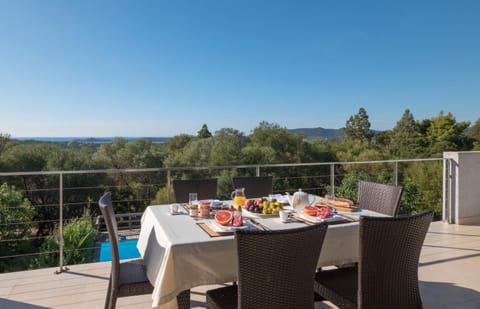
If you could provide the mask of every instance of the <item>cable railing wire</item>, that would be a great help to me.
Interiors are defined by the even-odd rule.
[[[331,181],[343,178],[351,173],[345,167],[349,166],[353,167],[363,164],[377,166],[388,164],[394,166],[388,166],[381,167],[393,174],[400,168],[405,169],[411,164],[418,162],[428,162],[432,161],[443,162],[444,158],[429,158],[424,159],[381,160],[377,161],[329,162],[299,163],[240,165],[214,166],[174,167],[131,169],[111,169],[68,171],[9,172],[0,174],[3,180],[7,177],[48,177],[90,175],[96,175],[117,176],[121,174],[131,175],[132,181],[136,181],[135,176],[142,176],[138,180],[149,180],[148,177],[163,177],[166,182],[144,183],[136,183],[136,189],[144,190],[148,197],[119,198],[113,203],[122,204],[145,205],[154,199],[157,191],[171,183],[169,178],[171,174],[204,171],[214,172],[224,170],[253,170],[258,174],[261,169],[272,171],[279,169],[288,168],[301,175],[274,178],[274,182],[294,184],[290,188],[276,189],[279,193],[296,191],[301,183],[306,182],[300,187],[306,191],[323,193],[326,186],[332,185]],[[64,194],[64,200],[57,203],[36,204],[32,202],[32,206],[38,209],[60,209],[60,207],[71,209],[77,212],[88,207],[96,207],[96,199],[83,201],[69,199],[71,192],[81,192],[78,196],[85,198],[106,190],[119,190],[131,188],[128,184],[103,183],[87,186],[53,187],[51,182],[48,188],[27,188],[20,191],[29,196],[33,196],[43,193],[51,195],[61,190]],[[79,217],[69,217],[60,219],[27,221],[23,222],[0,223],[0,227],[13,227],[21,225],[32,226],[46,224],[66,225]],[[24,237],[17,239],[1,239],[0,233],[0,243],[11,243],[17,241],[43,241],[54,236],[53,234],[45,236],[40,235],[36,237]],[[11,257],[27,256],[43,254],[58,254],[60,251],[46,251],[6,256]],[[64,253],[79,250],[97,250],[99,246],[88,248],[64,248]],[[423,190],[424,194],[435,194],[435,190]],[[381,173],[368,173],[373,177],[378,177]],[[329,172],[318,168],[330,168]],[[16,207],[7,207],[6,208],[14,211]],[[139,221],[131,220],[131,222],[140,223]],[[313,175],[308,173],[320,172]],[[110,182],[115,178],[108,178]],[[46,229],[51,233],[55,231]],[[399,163],[403,163],[401,168]],[[441,187],[441,183],[437,185]],[[58,263],[62,266],[62,262]]]

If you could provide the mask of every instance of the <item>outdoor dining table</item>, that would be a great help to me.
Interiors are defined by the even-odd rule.
[[[219,284],[236,281],[238,261],[234,239],[232,235],[217,237],[212,237],[197,225],[209,219],[200,220],[192,218],[187,214],[173,215],[169,214],[169,205],[153,205],[146,208],[141,220],[141,229],[137,247],[144,261],[148,278],[154,287],[152,295],[152,308],[177,308],[177,301],[176,296],[183,291],[202,285]],[[318,263],[318,267],[353,263],[358,261],[358,253],[359,225],[357,221],[346,223],[329,225],[325,238]],[[278,216],[254,218],[263,226],[272,230],[304,227],[306,223],[293,221],[286,223],[282,222]],[[348,213],[349,216],[358,218],[360,215],[377,216],[383,215],[367,210],[361,210],[354,213]]]

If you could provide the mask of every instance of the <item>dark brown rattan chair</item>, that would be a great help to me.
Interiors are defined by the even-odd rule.
[[[185,203],[189,202],[189,193],[198,193],[198,199],[217,199],[217,178],[207,179],[183,180],[173,180],[173,186],[176,203]]]
[[[403,190],[402,186],[397,186],[364,181],[359,181],[358,186],[358,192],[357,205],[361,208],[370,210],[391,216],[396,216],[398,213],[401,197]]]
[[[255,198],[267,196],[273,192],[273,176],[260,176],[258,177],[233,177],[232,182],[234,189],[239,188],[245,188],[245,194],[247,198]]]
[[[110,243],[112,262],[111,271],[105,305],[105,309],[115,309],[117,298],[120,297],[147,294],[153,293],[153,287],[147,279],[145,267],[142,259],[138,259],[120,263],[118,244],[118,235],[117,224],[111,200],[111,195],[108,191],[99,199],[99,205],[106,224]]]
[[[146,270],[142,259],[131,260],[124,262],[120,262],[118,244],[118,233],[117,224],[111,200],[111,193],[107,192],[99,199],[99,205],[106,224],[110,244],[112,260],[111,272],[109,282],[105,306],[106,309],[115,309],[117,298],[137,295],[150,294],[153,292],[153,287],[146,276]],[[178,294],[177,298],[178,308],[190,308],[190,290],[185,290]]]
[[[316,268],[327,227],[327,225],[321,224],[297,229],[269,231],[254,231],[240,230],[235,233],[239,265],[238,270],[238,284],[207,291],[206,296],[207,308],[288,308],[293,309],[297,308],[302,309],[314,308],[313,291],[313,285]]]
[[[418,285],[418,265],[421,249],[434,212],[430,211],[421,214],[410,216],[402,216],[393,218],[387,217],[360,217],[360,253],[358,267],[342,268],[317,272],[315,280],[315,292],[324,298],[341,308],[366,308],[370,309],[385,308],[423,308]]]

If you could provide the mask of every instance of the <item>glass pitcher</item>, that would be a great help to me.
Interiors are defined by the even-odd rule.
[[[243,206],[246,199],[245,193],[245,189],[243,188],[237,188],[231,193],[231,197],[235,206]]]

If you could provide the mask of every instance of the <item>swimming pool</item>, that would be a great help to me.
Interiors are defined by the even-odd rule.
[[[137,249],[137,245],[138,239],[131,239],[127,240],[119,240],[119,251],[120,259],[140,258],[140,255]],[[107,261],[111,261],[111,257],[110,244],[109,242],[102,242],[100,246],[100,255],[99,260],[100,262]]]

